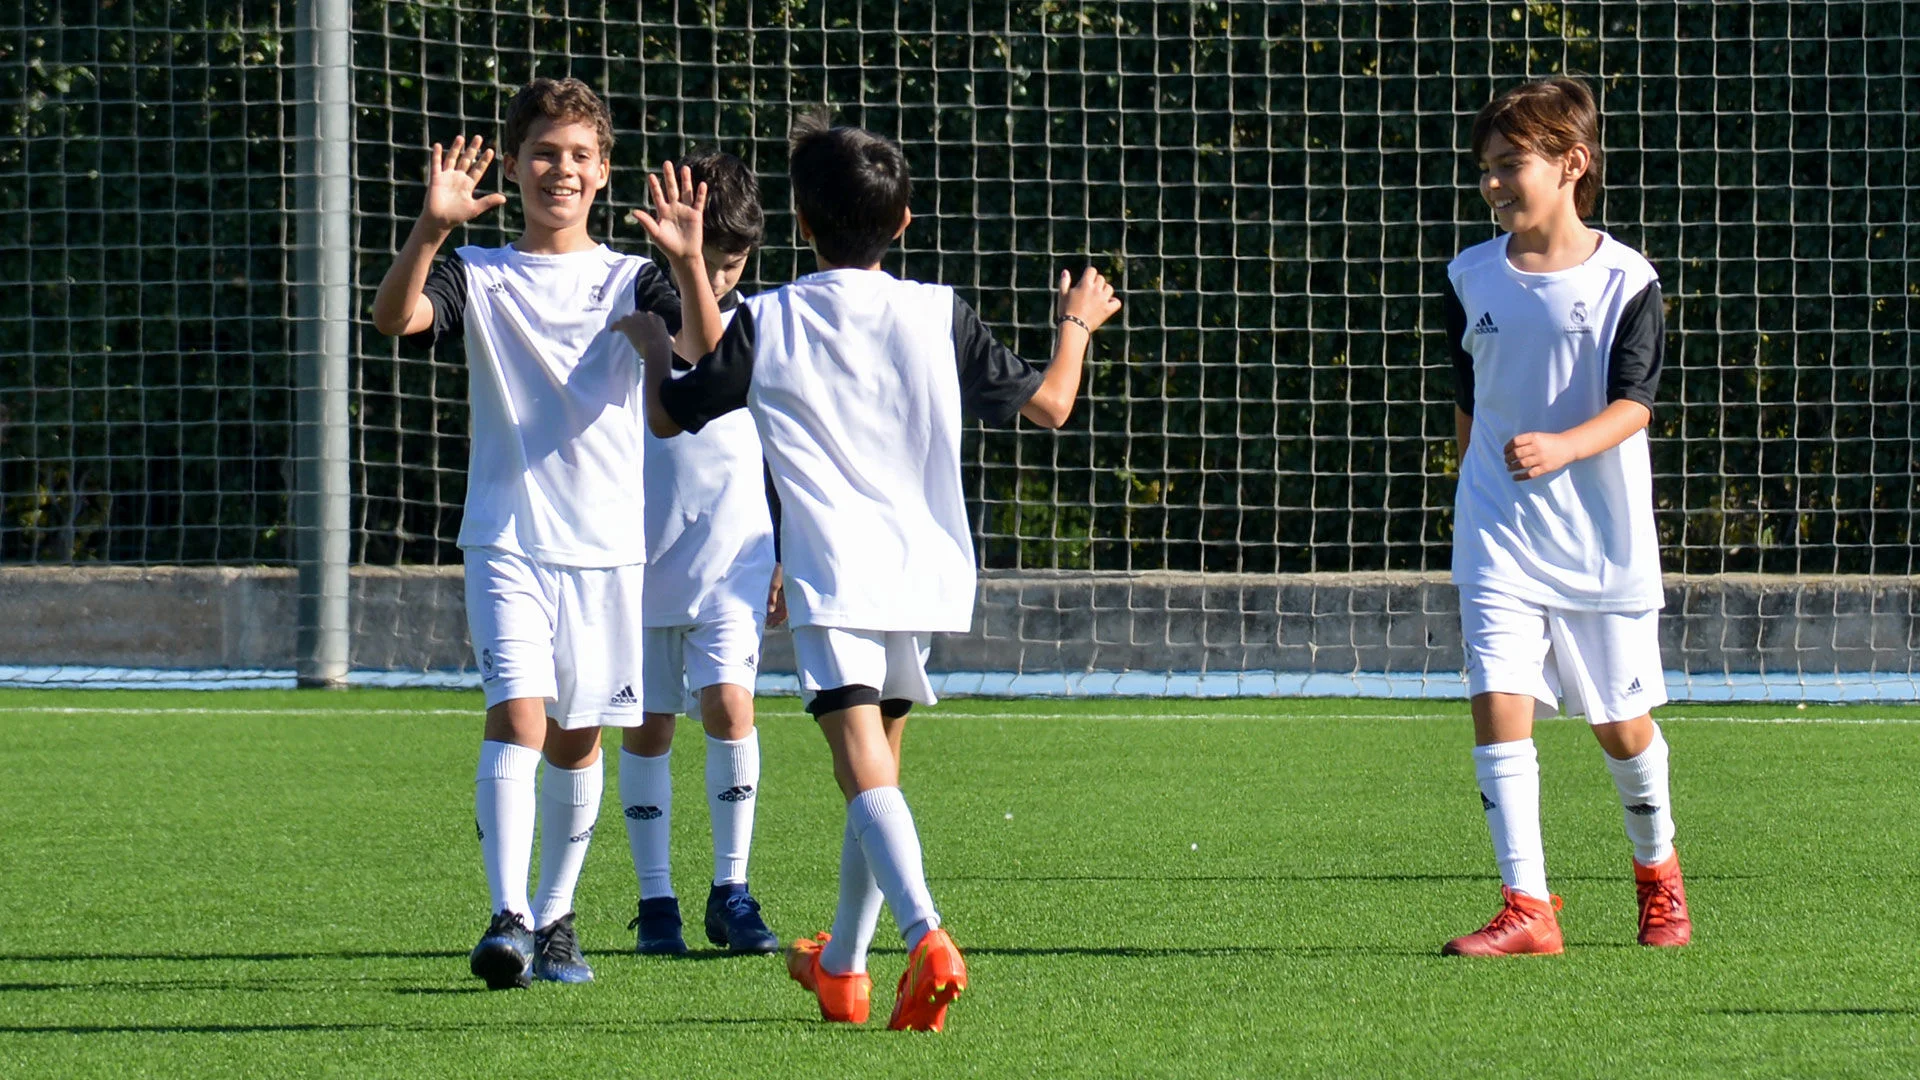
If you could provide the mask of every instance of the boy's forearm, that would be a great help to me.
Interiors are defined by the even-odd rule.
[[[1455,411],[1457,448],[1459,460],[1464,461],[1470,441],[1472,422],[1472,415],[1456,406]]]
[[[714,352],[723,333],[721,317],[702,255],[696,255],[690,258],[670,260],[677,288],[681,297],[681,329],[674,339],[677,353],[685,358],[696,360]]]
[[[1561,433],[1561,437],[1566,440],[1575,460],[1583,460],[1615,447],[1648,425],[1651,419],[1650,410],[1641,403],[1623,399],[1611,403],[1594,418]]]
[[[449,234],[421,220],[416,222],[377,290],[372,306],[372,322],[381,333],[396,336],[410,332],[414,313],[439,248]]]
[[[1040,387],[1021,410],[1021,415],[1043,427],[1058,428],[1068,419],[1079,391],[1090,334],[1075,323],[1069,321],[1061,324],[1053,358],[1046,370]]]
[[[652,352],[643,352],[643,386],[647,423],[650,431],[658,438],[668,438],[681,434],[684,429],[676,422],[666,410],[661,399],[661,390],[671,373],[672,355],[657,355]]]

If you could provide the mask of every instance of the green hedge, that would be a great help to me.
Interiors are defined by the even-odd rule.
[[[1908,367],[1916,278],[1910,252],[1917,159],[1895,87],[1904,85],[1902,4],[1517,4],[733,2],[569,5],[593,18],[550,15],[539,0],[498,0],[489,7],[355,2],[357,300],[362,310],[417,207],[423,144],[467,130],[493,134],[510,91],[533,74],[581,76],[607,92],[621,136],[604,232],[617,246],[644,247],[621,217],[642,190],[641,169],[694,144],[718,144],[753,160],[762,175],[772,239],[748,274],[765,287],[811,268],[785,214],[784,135],[792,105],[823,101],[903,142],[917,176],[916,223],[891,268],[958,286],[1025,356],[1048,353],[1047,288],[1059,267],[1093,261],[1121,281],[1125,328],[1101,335],[1088,398],[1064,433],[981,433],[967,444],[984,560],[991,566],[1272,571],[1444,568],[1447,562],[1453,467],[1450,369],[1437,331],[1446,260],[1492,233],[1463,150],[1467,120],[1498,87],[1562,70],[1587,75],[1602,97],[1609,184],[1598,222],[1654,259],[1668,293],[1671,354],[1654,427],[1659,517],[1669,570],[1913,573],[1916,391]],[[274,563],[289,557],[290,225],[294,4],[28,1],[0,16],[0,236],[0,324],[0,560]],[[465,462],[464,366],[456,348],[433,359],[400,351],[361,324],[354,357],[356,558],[380,564],[453,561]],[[469,231],[469,242],[498,243],[511,234],[511,210]]]

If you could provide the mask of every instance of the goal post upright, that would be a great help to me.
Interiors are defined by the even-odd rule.
[[[301,687],[344,688],[349,665],[350,445],[349,388],[352,249],[351,214],[351,0],[299,0],[297,20],[295,227],[296,411],[294,520],[298,587],[296,676]]]

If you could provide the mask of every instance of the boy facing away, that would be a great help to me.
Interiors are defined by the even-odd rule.
[[[705,782],[715,859],[703,926],[710,942],[735,952],[772,953],[779,947],[746,883],[760,776],[760,757],[753,698],[763,624],[783,619],[759,436],[750,417],[742,411],[715,420],[698,434],[665,440],[646,434],[645,475],[648,562],[642,611],[644,724],[623,734],[619,788],[639,886],[636,950],[644,954],[679,954],[687,951],[670,872],[671,795],[670,752],[678,712],[699,719],[705,733]],[[680,165],[706,192],[701,234],[707,283],[725,324],[740,301],[734,289],[753,251],[765,238],[757,180],[748,165],[733,155],[715,152],[691,156]]]
[[[820,271],[741,303],[717,349],[681,378],[669,380],[670,349],[660,322],[641,318],[633,330],[646,360],[649,424],[662,436],[701,429],[736,409],[746,408],[756,424],[780,500],[783,566],[801,686],[828,745],[848,811],[841,849],[840,895],[832,932],[791,946],[788,973],[815,995],[826,1020],[861,1023],[870,1015],[866,955],[884,897],[910,953],[888,1027],[898,1030],[941,1030],[949,1003],[968,985],[964,960],[941,925],[924,877],[919,837],[898,781],[904,721],[912,704],[936,701],[924,668],[932,632],[963,632],[970,626],[977,575],[961,484],[959,448],[963,415],[1002,425],[1021,415],[1052,429],[1065,422],[1077,393],[1089,335],[1121,306],[1106,281],[1091,269],[1072,287],[1063,273],[1058,299],[1059,341],[1045,376],[994,340],[971,308],[948,287],[895,279],[878,268],[885,253],[910,222],[908,169],[899,147],[876,134],[806,116],[793,129],[790,169],[798,228],[815,249]]]
[[[646,551],[642,501],[633,490],[643,451],[638,357],[608,324],[638,306],[681,317],[666,276],[645,258],[617,253],[591,239],[587,226],[594,198],[607,185],[613,138],[609,110],[578,80],[536,79],[515,96],[506,119],[504,172],[520,189],[525,231],[500,249],[467,246],[435,265],[434,255],[452,230],[507,201],[503,194],[474,195],[495,154],[476,138],[433,149],[423,211],[375,296],[372,321],[379,330],[425,346],[449,335],[463,336],[470,368],[471,454],[462,530],[467,616],[485,691],[486,714],[475,786],[475,819],[491,898],[492,920],[470,957],[470,969],[493,989],[526,986],[533,979],[583,983],[593,978],[574,936],[572,898],[602,798],[599,726],[630,727],[641,722],[641,602]],[[719,320],[704,283],[697,198],[662,203],[649,231],[671,261],[687,298],[683,348],[718,339]],[[538,893],[530,903],[527,884],[536,819],[544,835]]]
[[[1587,716],[1621,797],[1640,905],[1639,942],[1653,946],[1686,945],[1691,927],[1673,836],[1667,744],[1648,710],[1666,701],[1657,614],[1663,603],[1647,434],[1664,348],[1663,310],[1656,272],[1639,253],[1585,224],[1601,185],[1596,103],[1584,84],[1563,78],[1521,85],[1495,98],[1474,120],[1471,145],[1482,167],[1480,190],[1506,234],[1466,250],[1449,265],[1447,332],[1457,379],[1457,438],[1461,450],[1452,577],[1459,589],[1479,788],[1503,883],[1503,909],[1481,930],[1446,942],[1443,954],[1477,956],[1560,953],[1559,899],[1548,891],[1539,813],[1540,779],[1531,726],[1564,698],[1568,712]]]

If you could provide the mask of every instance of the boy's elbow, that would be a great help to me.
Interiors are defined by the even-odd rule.
[[[1050,429],[1060,429],[1070,417],[1072,406],[1071,400],[1062,401],[1045,394],[1036,394],[1021,411],[1022,415],[1035,424]]]

